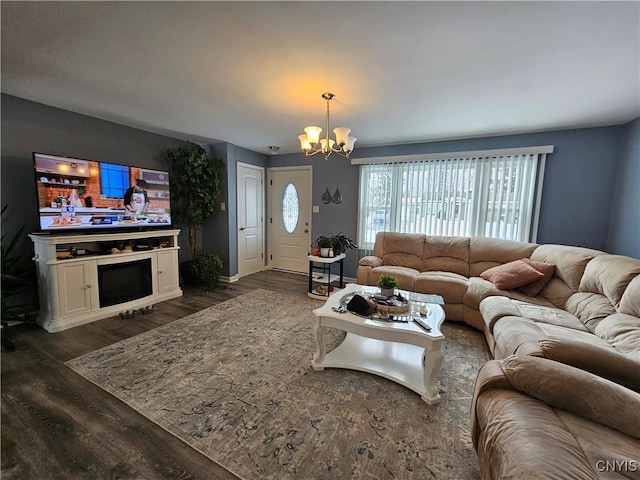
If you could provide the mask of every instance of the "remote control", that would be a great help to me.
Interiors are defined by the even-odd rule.
[[[413,317],[412,320],[425,330],[427,331],[431,331],[431,328],[423,318],[415,317]]]

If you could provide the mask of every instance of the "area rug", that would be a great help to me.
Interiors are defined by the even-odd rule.
[[[475,376],[488,355],[482,334],[463,325],[445,323],[444,361],[437,381],[443,400],[433,407],[424,403],[416,393],[389,380],[371,374],[340,369],[312,370],[311,362],[315,347],[312,331],[314,319],[313,310],[322,304],[305,296],[294,296],[258,289],[160,327],[67,362],[68,366],[242,479],[479,479],[476,456],[470,440],[469,411]],[[327,338],[329,348],[338,345],[344,335],[334,330]]]

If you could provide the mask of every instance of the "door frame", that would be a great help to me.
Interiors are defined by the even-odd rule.
[[[238,205],[238,201],[240,190],[240,177],[239,172],[241,167],[260,171],[261,179],[260,191],[259,194],[262,199],[262,210],[259,212],[262,220],[261,223],[262,247],[263,256],[266,254],[266,232],[265,225],[266,203],[266,193],[264,181],[265,177],[265,168],[261,166],[251,164],[242,162],[236,162],[236,206]],[[237,269],[236,277],[241,279],[240,270],[240,244],[241,238],[239,230],[242,220],[240,217],[241,213],[239,208],[236,208],[236,271]],[[266,266],[266,259],[263,258],[262,267],[259,271],[265,270]],[[241,276],[249,275],[256,272],[252,272]]]
[[[271,216],[272,210],[273,197],[272,178],[273,172],[278,172],[290,170],[301,170],[308,171],[310,187],[308,195],[309,205],[308,209],[309,227],[309,238],[311,239],[313,211],[313,165],[293,165],[295,166],[273,167],[267,168],[267,206],[266,210]],[[271,238],[273,226],[270,222],[268,222],[267,231],[267,266],[272,269],[272,251]]]

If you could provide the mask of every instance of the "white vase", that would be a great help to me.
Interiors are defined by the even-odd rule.
[[[329,252],[330,248],[325,248],[321,247],[320,250],[320,256],[323,257],[329,257]]]
[[[381,288],[381,294],[382,296],[391,297],[393,294],[394,296],[394,288]]]

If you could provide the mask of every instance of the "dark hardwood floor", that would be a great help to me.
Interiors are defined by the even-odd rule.
[[[207,307],[259,288],[306,295],[307,277],[283,272],[267,271],[245,277],[239,281],[210,292],[187,286],[182,297],[157,304],[154,313],[146,315],[138,314],[130,321],[113,317],[51,335],[33,323],[11,326],[4,334],[8,334],[17,348],[14,352],[2,351],[1,364],[1,475],[3,480],[52,479],[230,479],[237,478],[101,389],[78,375],[63,364],[68,360],[178,319]]]

